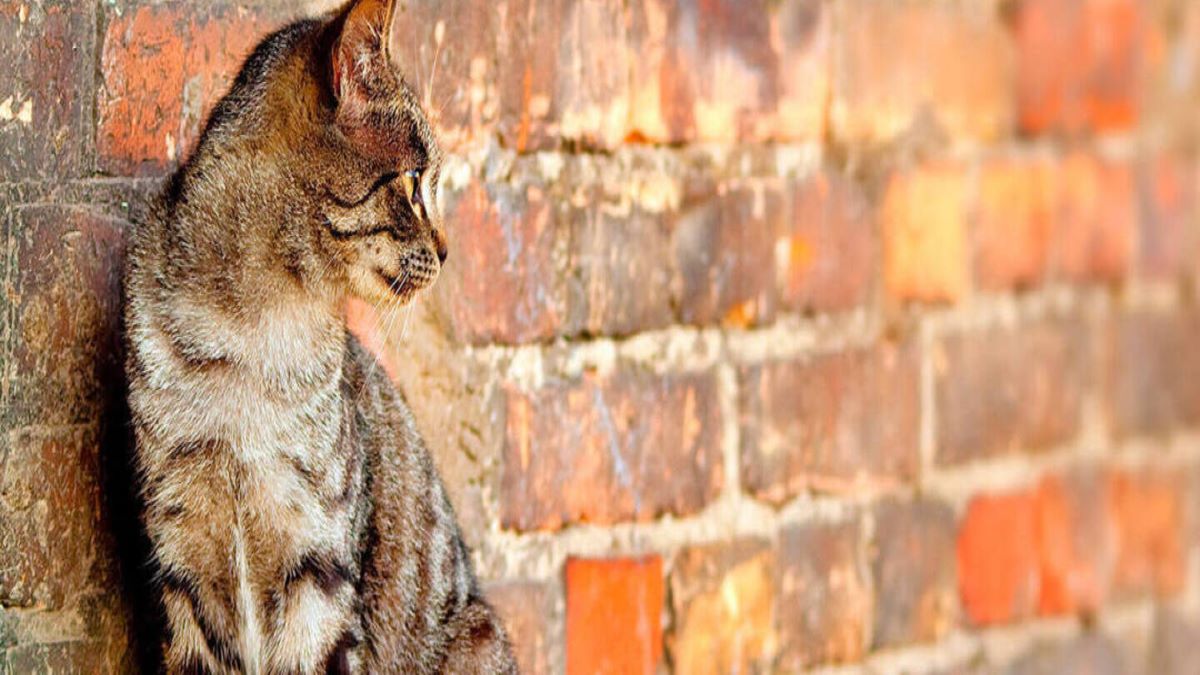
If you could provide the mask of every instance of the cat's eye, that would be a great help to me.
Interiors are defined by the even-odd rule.
[[[405,172],[401,177],[402,183],[406,194],[414,213],[420,221],[425,219],[423,199],[421,193],[421,171],[417,170],[411,170]]]

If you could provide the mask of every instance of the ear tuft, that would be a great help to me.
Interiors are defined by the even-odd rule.
[[[339,100],[368,94],[392,79],[389,51],[390,35],[396,12],[396,0],[357,0],[346,7],[340,34],[335,43],[331,57],[333,90]]]

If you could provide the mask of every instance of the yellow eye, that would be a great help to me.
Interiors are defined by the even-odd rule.
[[[422,220],[425,218],[423,200],[421,193],[421,172],[418,170],[411,170],[403,173],[402,180],[405,192],[413,211],[417,218]]]

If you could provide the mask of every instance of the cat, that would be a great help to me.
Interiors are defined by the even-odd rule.
[[[354,0],[323,18],[300,21],[269,36],[251,53],[228,93],[214,108],[193,153],[169,180],[145,219],[132,228],[125,277],[126,370],[142,505],[163,621],[163,662],[169,673],[516,673],[504,628],[480,591],[449,500],[404,399],[344,326],[344,304],[351,296],[393,309],[433,283],[448,255],[437,199],[441,155],[421,106],[390,52],[396,0]]]

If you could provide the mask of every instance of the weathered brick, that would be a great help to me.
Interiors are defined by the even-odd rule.
[[[12,275],[10,297],[14,314],[9,340],[0,419],[10,428],[29,425],[92,424],[103,416],[121,378],[118,332],[123,223],[92,211],[87,206],[34,205],[15,208],[7,227],[16,252],[16,268]]]
[[[655,673],[663,653],[661,618],[665,593],[661,558],[653,556],[647,558],[598,560],[568,559],[565,570],[567,662],[567,675],[604,674],[648,674]]]
[[[670,224],[664,214],[648,212],[636,207],[628,207],[624,213],[614,208],[589,207],[573,210],[571,221],[571,290],[569,332],[593,335],[623,335],[667,326],[673,322],[674,269],[671,263],[671,241]]]
[[[870,552],[874,598],[874,628],[871,641],[876,649],[937,640],[945,636],[957,623],[957,581],[955,565],[955,518],[948,506],[930,501],[907,502],[894,499],[881,503],[875,510],[875,536]]]
[[[683,204],[675,219],[673,230],[674,257],[680,279],[679,306],[683,322],[704,324],[723,321],[736,325],[763,323],[773,318],[778,300],[773,266],[776,239],[783,213],[782,196],[776,191],[765,192],[762,185],[731,186],[703,181],[687,185]]]
[[[924,168],[892,176],[886,188],[881,213],[883,237],[885,286],[890,298],[900,301],[953,302],[962,298],[967,290],[967,180],[961,168],[950,166]]]
[[[670,577],[670,593],[674,622],[667,644],[674,669],[682,673],[712,674],[766,670],[777,644],[774,625],[775,615],[775,555],[763,542],[736,540],[684,551],[675,562]]]
[[[26,429],[8,432],[5,442],[7,449],[0,457],[0,536],[0,556],[5,562],[0,568],[0,605],[25,607],[38,606],[54,609],[70,608],[112,561],[101,535],[99,438],[93,430],[82,427],[67,427],[53,431]]]
[[[934,358],[937,461],[952,464],[1025,450],[1038,450],[1069,441],[1078,432],[1088,371],[1087,342],[1081,322],[1069,320],[1046,320],[1012,328],[987,328],[945,337],[936,344]]]
[[[1058,274],[1069,281],[1116,281],[1123,278],[1132,264],[1133,245],[1137,226],[1137,207],[1132,170],[1128,163],[1107,161],[1093,155],[1074,154],[1063,161],[1057,172],[1056,188],[1055,267]]]
[[[1192,164],[1179,158],[1164,155],[1142,163],[1137,173],[1138,203],[1137,269],[1140,275],[1153,279],[1170,280],[1178,276],[1195,259],[1198,252],[1196,234],[1196,193],[1197,181],[1200,177]]]
[[[563,274],[568,228],[560,225],[561,214],[543,185],[536,180],[518,177],[513,183],[472,183],[447,210],[451,255],[436,290],[448,316],[451,334],[460,341],[518,343],[553,337],[562,330],[567,316],[567,287]]]
[[[837,34],[834,50],[834,83],[831,116],[833,131],[837,137],[854,142],[885,141],[931,120],[954,136],[988,140],[1001,136],[1012,126],[1014,57],[1012,45],[987,3],[929,3],[904,0],[893,2],[855,1],[838,3]]]
[[[51,0],[39,2],[10,1],[0,2],[0,35],[6,36],[0,46],[0,60],[5,64],[0,79],[0,181],[63,179],[77,177],[90,169],[92,92],[94,87],[93,60],[95,33],[95,6],[91,3]]]
[[[1187,517],[1183,500],[1184,483],[1180,475],[1172,472],[1147,470],[1139,472],[1117,471],[1110,474],[1108,487],[1109,507],[1116,528],[1117,556],[1113,582],[1115,593],[1125,595],[1155,594],[1162,597],[1178,594],[1183,588],[1187,561],[1184,537]]]
[[[561,593],[556,586],[545,582],[510,581],[489,584],[486,589],[486,596],[503,621],[513,646],[520,672],[529,675],[548,675],[561,671],[562,650],[556,616],[560,616],[559,602]]]
[[[781,305],[795,311],[827,311],[848,310],[866,303],[871,292],[877,268],[877,257],[873,215],[861,188],[848,178],[826,170],[794,185],[790,188],[791,202],[784,233],[775,243],[776,272],[781,284],[780,295]]]
[[[844,491],[872,484],[905,482],[916,475],[919,417],[918,354],[915,346],[883,344],[870,349],[818,356],[795,362],[774,362],[740,369],[741,469],[746,488],[760,498],[779,504],[807,489]]]
[[[1111,415],[1115,429],[1119,435],[1161,434],[1183,426],[1190,426],[1200,422],[1200,360],[1194,347],[1195,336],[1200,329],[1200,319],[1192,312],[1174,314],[1139,311],[1116,319],[1110,390]]]
[[[1194,619],[1185,616],[1176,609],[1168,607],[1160,607],[1155,610],[1152,644],[1149,653],[1149,663],[1146,671],[1155,675],[1195,675],[1195,647],[1200,637],[1200,627]]]
[[[1137,85],[1141,4],[1136,0],[1023,0],[1016,4],[1014,22],[1018,51],[1018,118],[1021,129],[1027,133],[1099,131],[1119,131],[1131,129],[1138,120]]]
[[[1041,614],[1071,614],[1097,611],[1106,599],[1112,576],[1116,552],[1115,534],[1108,513],[1107,483],[1097,471],[1078,469],[1044,477],[1036,493],[1037,547],[1039,554],[1040,581],[1038,607]]]
[[[609,523],[651,519],[663,513],[688,514],[698,510],[716,498],[725,480],[720,445],[722,419],[716,396],[716,378],[710,373],[663,376],[631,370],[621,370],[606,376],[587,374],[578,382],[550,382],[533,392],[509,391],[503,477],[500,500],[502,525],[520,530],[557,528],[573,522]]]
[[[978,496],[971,500],[959,529],[957,551],[959,587],[962,606],[967,617],[976,625],[1005,623],[1030,616],[1034,608],[1038,591],[1038,554],[1035,544],[1037,533],[1035,496],[1027,491],[1016,493]]]
[[[188,154],[197,140],[210,107],[224,94],[250,50],[282,17],[268,15],[223,1],[214,5],[163,4],[109,3],[101,56],[97,144],[99,169],[122,175],[159,173]]]
[[[1041,160],[1002,160],[985,165],[981,171],[974,232],[976,281],[981,289],[1002,290],[1035,286],[1044,280],[1047,271],[1054,227],[1053,184],[1054,174],[1050,164]]]
[[[1009,675],[1135,675],[1140,671],[1132,669],[1125,652],[1109,637],[1091,631],[1064,643],[1045,642],[1036,646],[1004,671]]]
[[[778,572],[780,647],[779,667],[788,672],[796,671],[818,664],[854,662],[863,658],[870,640],[872,601],[860,525],[856,522],[835,524],[816,523],[785,528],[781,534]]]

